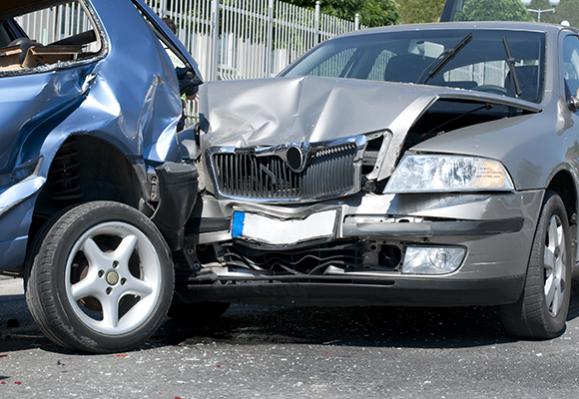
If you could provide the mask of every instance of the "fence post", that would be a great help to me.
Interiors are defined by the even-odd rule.
[[[361,14],[357,13],[355,15],[355,29],[356,31],[360,30],[360,15]]]
[[[315,5],[315,44],[317,45],[320,41],[321,21],[321,2],[318,0]]]
[[[219,52],[220,48],[219,43],[219,17],[220,7],[219,0],[211,0],[211,19],[210,23],[211,35],[211,55],[209,58],[209,64],[207,70],[208,70],[209,80],[216,80],[218,75]]]
[[[274,0],[268,0],[268,14],[267,31],[267,35],[265,67],[265,77],[268,78],[272,75],[272,58],[274,49],[273,48],[273,36],[274,14]]]

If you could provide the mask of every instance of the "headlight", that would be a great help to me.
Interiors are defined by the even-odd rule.
[[[508,173],[500,162],[488,159],[464,156],[444,155],[406,155],[393,174],[383,193],[423,193],[448,192],[497,191],[514,191],[514,185]]]
[[[434,275],[447,274],[454,272],[459,268],[464,259],[466,252],[465,248],[455,247],[431,247],[409,246],[406,251],[402,269],[402,273],[407,274],[430,274]]]

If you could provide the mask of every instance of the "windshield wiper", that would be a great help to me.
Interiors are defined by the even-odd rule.
[[[446,65],[467,45],[472,41],[473,37],[473,33],[471,32],[458,42],[456,46],[450,49],[446,50],[429,66],[428,71],[425,78],[423,78],[424,73],[419,77],[418,83],[426,84],[433,77]]]
[[[511,49],[506,37],[503,37],[503,43],[506,55],[506,62],[509,68],[510,73],[513,83],[515,91],[515,94],[518,99],[522,94],[522,90],[520,84],[519,78],[517,72],[515,63],[517,63],[513,56]]]

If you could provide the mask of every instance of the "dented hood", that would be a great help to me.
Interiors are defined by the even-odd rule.
[[[391,139],[387,162],[399,156],[398,152],[409,130],[418,118],[438,99],[455,99],[507,105],[533,112],[540,111],[539,105],[503,96],[465,90],[433,86],[336,78],[300,77],[226,82],[210,82],[203,86],[200,93],[200,113],[205,123],[200,124],[205,132],[201,143],[203,149],[219,146],[237,148],[280,145],[291,143],[316,143],[378,131],[391,131]],[[383,166],[381,175],[388,176],[394,164],[388,167]]]
[[[508,104],[533,111],[538,110],[538,105],[502,96],[464,90],[431,86],[334,78],[302,77],[298,78],[280,78],[226,82],[211,82],[202,86],[200,96],[200,111],[209,124],[208,134],[203,137],[204,146],[231,146],[240,147],[283,144],[290,142],[321,142],[354,135],[395,128],[395,122],[401,117],[410,125],[437,98],[461,98]]]

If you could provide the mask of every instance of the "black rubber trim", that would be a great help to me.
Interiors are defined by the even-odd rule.
[[[49,46],[57,46],[80,45],[87,45],[97,41],[97,36],[94,30],[83,32],[77,35],[66,38],[49,44]]]
[[[184,242],[185,230],[185,225],[192,213],[196,202],[198,185],[198,172],[194,165],[182,163],[176,163],[168,162],[156,168],[156,172],[159,178],[160,203],[152,219],[152,220],[162,233],[173,250],[177,250],[182,248]]]
[[[230,281],[226,284],[222,282],[213,284],[190,284],[187,290],[180,289],[180,297],[189,302],[217,302],[240,303],[316,305],[353,306],[378,305],[413,306],[493,306],[514,303],[520,297],[523,287],[524,276],[510,276],[501,278],[470,280],[447,278],[394,278],[390,279],[368,278],[335,278],[332,283],[328,277],[317,282],[312,278],[307,281],[300,282],[296,279],[292,281]]]
[[[191,233],[206,233],[228,231],[230,228],[231,220],[227,218],[192,218],[191,221],[194,228]]]
[[[392,238],[396,239],[413,238],[433,237],[438,236],[480,236],[519,232],[523,228],[524,222],[523,217],[497,220],[471,221],[433,222],[428,221],[417,223],[355,223],[344,223],[343,228],[343,237],[348,238],[353,237]]]
[[[456,8],[458,0],[446,0],[442,13],[440,21],[443,22],[451,22],[453,19],[457,6]]]

